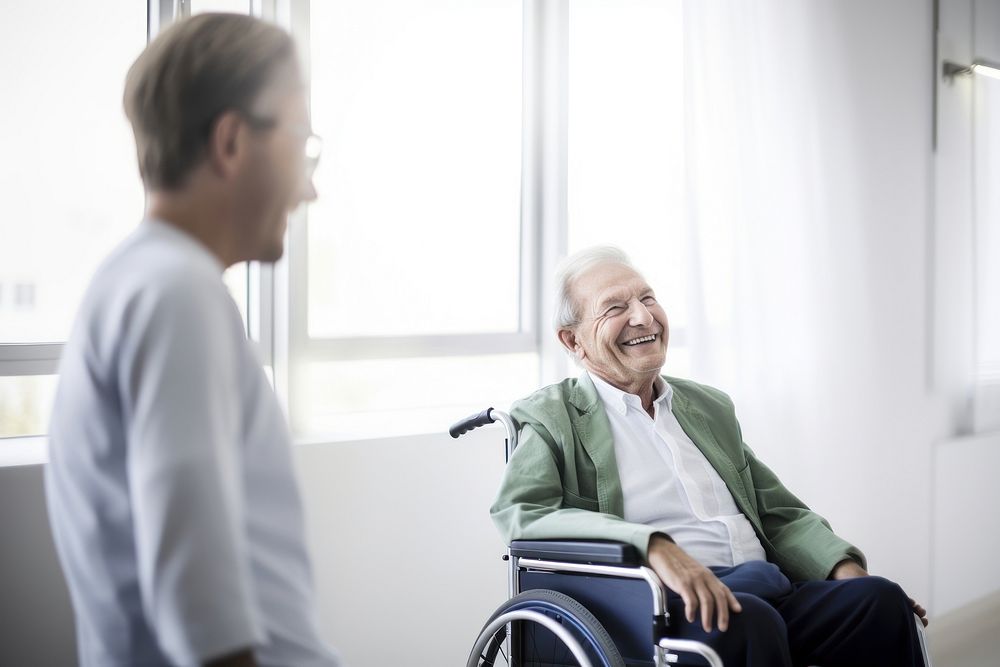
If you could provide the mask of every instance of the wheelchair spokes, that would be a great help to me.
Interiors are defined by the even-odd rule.
[[[590,612],[571,597],[551,590],[533,590],[518,595],[501,605],[484,627],[469,662],[469,667],[622,667],[624,663],[614,643],[603,627]],[[509,654],[504,650],[510,629]]]

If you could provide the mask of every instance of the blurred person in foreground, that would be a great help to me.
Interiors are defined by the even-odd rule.
[[[690,381],[661,375],[669,337],[667,317],[650,286],[619,249],[596,246],[567,259],[558,273],[556,327],[559,340],[586,372],[543,389],[514,405],[511,413],[521,426],[519,443],[508,466],[491,513],[505,539],[607,539],[633,544],[666,586],[677,594],[668,597],[672,636],[709,643],[728,666],[787,667],[794,665],[909,667],[924,665],[915,612],[926,625],[925,611],[890,580],[868,575],[863,553],[833,533],[828,523],[795,497],[744,443],[731,399],[719,390]]]
[[[273,262],[281,257],[288,213],[316,196],[312,183],[313,137],[293,41],[284,30],[251,17],[228,14],[204,14],[175,23],[151,42],[128,71],[123,104],[135,136],[140,173],[147,191],[146,219],[105,259],[89,286],[61,360],[59,385],[53,413],[46,487],[53,532],[74,605],[80,663],[87,666],[184,665],[335,666],[339,660],[319,638],[300,497],[294,477],[286,421],[245,333],[240,314],[221,278],[226,267],[245,261]]]

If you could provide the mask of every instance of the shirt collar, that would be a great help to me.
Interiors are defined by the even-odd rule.
[[[640,398],[636,395],[628,393],[615,387],[599,376],[585,371],[587,375],[591,378],[606,409],[615,411],[622,415],[627,415],[630,409],[644,412]],[[665,405],[668,410],[672,410],[672,387],[659,376],[654,383],[654,392],[658,395],[654,400],[654,404]]]
[[[221,275],[226,268],[216,256],[200,241],[190,234],[175,225],[157,218],[147,217],[141,223],[140,228],[148,233],[171,238],[176,242],[186,246],[203,261],[209,262],[213,270]]]

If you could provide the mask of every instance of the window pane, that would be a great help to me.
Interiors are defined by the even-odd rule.
[[[245,328],[246,329],[248,301],[248,265],[245,261],[229,267],[223,274],[223,280],[235,302],[242,316]]]
[[[1000,81],[984,76],[976,76],[975,83],[977,99],[974,130],[975,172],[976,259],[977,281],[977,365],[980,376],[995,380],[1000,378],[1000,270],[1000,190],[997,186],[1000,178]]]
[[[0,230],[0,342],[48,342],[65,340],[81,294],[98,263],[143,215],[143,191],[138,174],[133,140],[122,110],[121,102],[125,73],[146,42],[146,5],[132,0],[108,0],[96,12],[93,3],[38,0],[34,2],[5,3],[0,28],[0,90],[4,90],[4,121],[0,126],[3,159],[0,163],[0,195],[5,207]]]
[[[678,0],[575,0],[569,5],[568,208],[568,247],[570,253],[594,244],[612,244],[621,247],[648,279],[668,313],[672,327],[683,327],[686,321],[684,203],[683,80],[681,4]]]
[[[336,2],[316,1],[311,6],[312,113],[315,129],[324,139],[324,155],[315,180],[320,199],[309,207],[308,334],[315,337],[517,331],[519,323],[519,262],[521,74],[521,2],[517,0],[347,0]]]
[[[508,354],[487,356],[319,362],[305,364],[293,399],[302,403],[300,414],[305,423],[297,424],[297,432],[340,437],[383,435],[417,432],[429,417],[435,430],[445,431],[450,424],[468,414],[491,406],[506,410],[512,401],[525,396],[537,389],[539,380],[538,357],[534,354]]]
[[[248,292],[247,273],[247,263],[239,263],[227,269],[223,275],[223,279],[241,313],[244,323],[247,323]],[[250,0],[190,0],[191,15],[209,12],[219,12],[243,14],[250,14]]]
[[[46,433],[56,386],[56,376],[16,376],[0,377],[0,438],[37,435]]]
[[[192,0],[190,4],[192,15],[206,12],[224,12],[244,14],[249,14],[250,10],[250,0]]]

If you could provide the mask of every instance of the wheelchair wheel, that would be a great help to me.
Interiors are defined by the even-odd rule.
[[[473,667],[625,667],[624,661],[610,636],[601,624],[585,607],[569,596],[552,590],[537,589],[524,592],[508,600],[495,611],[481,631],[467,665]],[[510,642],[506,645],[508,626],[511,633]],[[509,654],[504,647],[509,645]]]

